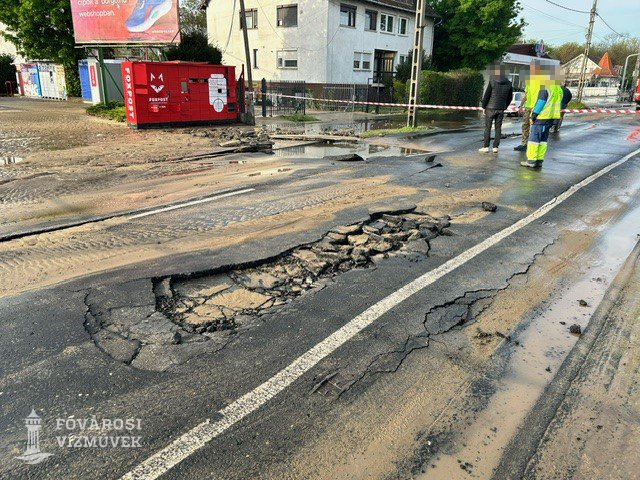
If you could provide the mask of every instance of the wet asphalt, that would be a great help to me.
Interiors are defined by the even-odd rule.
[[[548,159],[540,172],[519,167],[520,156],[512,151],[518,138],[503,140],[503,151],[489,162],[477,156],[481,133],[478,128],[411,139],[426,150],[437,152],[443,167],[425,170],[424,157],[376,157],[365,163],[352,164],[342,178],[391,175],[394,182],[424,190],[432,188],[454,191],[489,185],[504,186],[497,212],[473,224],[452,224],[453,236],[435,239],[429,256],[393,256],[371,269],[348,272],[263,319],[262,324],[231,339],[223,349],[161,373],[136,370],[108,358],[92,344],[84,327],[87,297],[93,288],[110,293],[123,304],[136,305],[141,289],[149,287],[150,278],[206,271],[268,257],[317,239],[332,226],[363,220],[371,212],[368,206],[346,210],[329,222],[320,222],[313,230],[261,240],[231,248],[169,257],[73,281],[47,289],[0,299],[0,408],[0,478],[117,478],[199,422],[218,419],[218,411],[278,372],[290,362],[376,302],[421,275],[522,218],[526,208],[535,209],[584,178],[640,147],[626,137],[639,126],[638,120],[620,117],[602,121],[580,120],[566,122],[563,131],[550,142]],[[360,395],[376,391],[378,382],[388,381],[383,376],[366,374],[373,362],[382,356],[388,360],[385,370],[393,371],[404,357],[393,353],[426,347],[420,330],[425,313],[470,291],[500,289],[514,273],[524,271],[537,255],[554,240],[563,225],[622,189],[634,189],[640,177],[640,160],[638,156],[575,195],[539,222],[535,222],[391,310],[276,397],[167,473],[164,478],[266,478],[274,465],[286,465],[290,458],[328,430]],[[56,419],[72,416],[76,418],[141,418],[142,448],[119,449],[61,448],[56,444]],[[153,228],[174,225],[189,216],[215,226],[215,220],[242,209],[275,201],[272,188],[279,188],[280,210],[326,179],[306,178],[304,169],[288,184],[264,185],[245,197],[164,214],[139,223],[153,222]],[[25,436],[24,419],[33,405],[43,417],[42,449],[55,455],[39,465],[26,465],[13,458],[23,452]],[[410,207],[423,197],[418,194],[374,207],[390,211]],[[319,381],[333,373],[338,390],[320,395],[310,393]],[[304,159],[314,163],[314,174],[330,172],[337,167],[329,162],[317,169],[317,160]],[[406,478],[407,467],[398,466],[398,478]],[[517,133],[515,121],[504,133]]]

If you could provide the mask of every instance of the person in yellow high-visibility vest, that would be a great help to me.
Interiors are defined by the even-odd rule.
[[[525,94],[523,100],[524,111],[522,121],[522,137],[521,144],[515,147],[514,150],[519,151],[525,151],[530,133],[530,125],[531,113],[537,100],[539,90],[544,78],[541,74],[541,64],[540,60],[536,59],[531,62],[529,72],[526,77],[525,84]]]
[[[531,130],[526,152],[527,156],[527,161],[522,161],[520,165],[531,168],[537,168],[541,167],[545,157],[550,130],[553,125],[555,120],[559,120],[561,116],[561,106],[564,93],[556,78],[556,75],[546,75],[545,80],[541,87],[531,114]]]

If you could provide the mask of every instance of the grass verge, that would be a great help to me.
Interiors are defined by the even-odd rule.
[[[585,109],[589,108],[588,106],[583,103],[576,100],[571,100],[567,106],[567,108],[572,109]]]
[[[430,127],[423,126],[415,127],[404,127],[393,129],[387,129],[371,130],[360,133],[358,137],[365,138],[397,134],[405,134],[418,133],[423,132],[430,129]]]
[[[292,114],[294,115],[283,116],[283,118],[289,121],[299,123],[309,122],[313,122],[318,121],[318,118],[309,115],[301,114]]]
[[[86,111],[89,115],[96,116],[119,122],[125,122],[126,118],[126,114],[124,104],[120,102],[111,101],[113,102],[102,103],[88,107]]]

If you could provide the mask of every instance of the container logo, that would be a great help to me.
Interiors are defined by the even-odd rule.
[[[164,83],[163,75],[162,73],[157,76],[155,76],[152,72],[150,75],[150,85],[153,90],[158,94],[164,89],[164,86],[163,81]],[[156,80],[163,83],[157,84],[153,84]]]

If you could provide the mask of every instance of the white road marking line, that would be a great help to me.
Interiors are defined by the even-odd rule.
[[[533,213],[448,261],[439,267],[422,275],[370,307],[332,334],[303,354],[282,370],[259,386],[230,404],[219,412],[224,417],[212,424],[208,419],[179,437],[163,449],[153,455],[123,476],[121,480],[146,479],[155,479],[163,474],[201,448],[213,439],[276,396],[318,363],[394,307],[478,255],[541,217],[565,201],[578,191],[640,153],[638,149],[573,186],[541,207]]]
[[[131,220],[148,216],[169,211],[200,204],[209,202],[215,200],[228,197],[246,193],[256,190],[253,188],[246,189],[225,193],[202,199],[162,208],[134,215],[127,218],[127,220]]]

